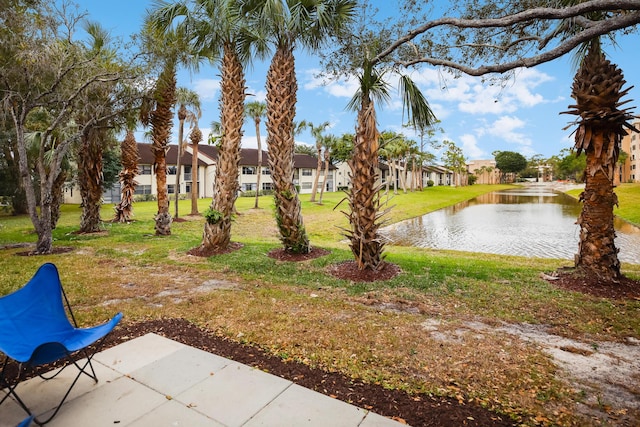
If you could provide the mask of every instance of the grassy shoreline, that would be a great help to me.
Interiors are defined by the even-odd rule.
[[[322,207],[307,201],[309,196],[302,195],[302,212],[312,245],[330,249],[330,255],[302,263],[279,262],[266,256],[268,251],[279,246],[270,197],[260,198],[261,209],[252,209],[253,198],[238,199],[238,215],[233,227],[233,240],[245,245],[236,252],[206,259],[187,256],[186,251],[200,243],[203,219],[196,217],[172,224],[172,236],[153,236],[154,201],[135,204],[136,221],[130,224],[105,224],[105,232],[98,235],[77,235],[80,211],[77,206],[66,206],[54,236],[56,246],[73,246],[75,250],[66,254],[35,257],[13,256],[25,248],[3,248],[0,263],[3,273],[0,295],[20,287],[44,261],[57,263],[71,298],[79,308],[80,321],[88,324],[122,310],[128,322],[163,317],[182,317],[222,335],[260,347],[280,356],[409,392],[427,392],[461,398],[508,414],[528,425],[536,425],[536,417],[558,425],[585,425],[585,419],[575,413],[575,402],[590,397],[556,377],[557,369],[537,347],[500,333],[478,335],[466,327],[470,321],[491,325],[522,323],[544,325],[557,334],[589,342],[640,339],[640,301],[611,301],[559,290],[539,278],[539,273],[570,265],[571,261],[515,257],[388,246],[387,260],[400,266],[403,273],[390,281],[359,284],[333,278],[325,272],[330,265],[352,259],[338,227],[348,226],[339,204],[343,193],[328,193]],[[505,186],[473,186],[460,188],[436,187],[392,197],[389,221],[394,222],[432,211]],[[0,217],[0,246],[35,241],[30,221],[25,217]],[[616,213],[637,224],[640,220],[640,206],[635,202],[640,186],[626,184],[618,188],[622,211]],[[623,265],[624,274],[640,278],[640,266]],[[428,332],[434,328],[450,338],[444,344]],[[112,205],[105,205],[102,212],[104,220],[112,217]],[[189,201],[180,201],[181,211],[189,210]],[[201,200],[201,213],[209,201]]]

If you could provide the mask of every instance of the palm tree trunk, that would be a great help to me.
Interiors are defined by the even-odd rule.
[[[186,115],[186,107],[182,104],[178,113],[179,123],[178,140],[176,169],[175,186],[175,196],[174,217],[177,218],[179,217],[179,201],[180,189],[181,161],[184,152],[183,147],[184,127],[184,123]]]
[[[257,143],[257,174],[256,193],[255,198],[254,209],[259,209],[259,199],[261,188],[262,160],[262,152],[260,130],[260,118],[256,116],[255,123]]]
[[[379,186],[376,185],[377,175],[376,169],[378,164],[378,142],[379,134],[377,130],[374,105],[371,100],[366,100],[358,113],[357,125],[354,148],[354,153],[348,164],[353,178],[352,187],[348,192],[350,211],[348,215],[350,224],[350,230],[346,230],[345,236],[350,240],[350,247],[360,270],[368,269],[377,270],[382,267],[382,255],[384,244],[380,238],[378,231],[380,226],[378,220],[380,216],[379,212],[380,200]]]
[[[214,195],[211,206],[212,210],[220,214],[220,219],[213,223],[209,222],[205,223],[203,239],[201,250],[226,249],[231,242],[231,227],[235,201],[239,190],[238,175],[243,122],[244,118],[245,82],[242,65],[232,45],[225,43],[222,69],[221,90],[221,126],[223,131],[218,156],[218,164],[216,170],[214,188]]]
[[[198,158],[199,144],[202,139],[202,133],[197,126],[191,131],[190,136],[191,141],[192,145],[192,167],[191,172],[192,176],[191,195],[191,215],[198,215],[198,201],[199,191],[198,180],[199,176],[198,165]]]
[[[52,189],[51,221],[52,229],[55,229],[58,221],[60,217],[60,208],[64,201],[64,185],[68,175],[67,171],[61,170],[58,176],[55,180]],[[98,213],[98,222],[100,222],[99,215],[99,210]]]
[[[310,202],[316,202],[316,196],[318,188],[320,174],[322,169],[322,146],[318,145],[317,148],[317,165],[315,177],[313,182],[312,191],[310,199]]]
[[[620,264],[617,256],[618,252],[614,242],[615,235],[613,207],[618,204],[617,197],[614,192],[611,178],[601,169],[596,169],[602,164],[602,160],[596,156],[588,154],[586,171],[597,171],[592,177],[588,172],[585,177],[585,191],[579,196],[584,205],[577,222],[581,227],[578,253],[575,257],[575,263],[576,267],[595,273],[598,277],[605,281],[617,280],[621,277]],[[599,136],[594,134],[594,138],[600,138],[604,136],[601,132]]]
[[[102,159],[103,151],[101,141],[97,140],[98,135],[95,135],[94,131],[90,131],[89,134],[82,135],[81,149],[79,150],[78,177],[82,202],[82,210],[79,233],[91,233],[100,231],[100,210],[102,198]]]
[[[121,157],[122,169],[119,175],[121,187],[121,200],[115,207],[115,220],[119,222],[127,222],[131,220],[133,215],[133,206],[136,184],[135,177],[138,172],[138,149],[133,132],[129,130],[121,145]]]
[[[323,194],[325,189],[327,185],[329,169],[329,164],[330,156],[329,149],[325,147],[324,160],[324,170],[323,185],[320,189],[320,193],[319,197],[318,204],[322,205]]]
[[[274,186],[275,208],[276,221],[280,234],[280,239],[286,251],[294,253],[306,253],[310,251],[310,244],[305,230],[301,213],[301,205],[293,181],[294,144],[293,123],[295,115],[297,84],[295,73],[295,61],[291,44],[285,43],[278,48],[270,65],[267,77],[267,123],[269,160]]]

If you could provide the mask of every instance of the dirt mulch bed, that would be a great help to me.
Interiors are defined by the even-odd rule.
[[[199,349],[260,369],[326,395],[339,399],[416,427],[421,426],[513,426],[517,425],[506,416],[495,413],[473,404],[461,404],[457,400],[425,395],[410,395],[403,391],[386,389],[381,386],[352,379],[335,372],[328,372],[294,361],[284,361],[258,348],[246,345],[218,336],[183,319],[161,319],[120,326],[107,338],[106,346],[112,346],[151,332]]]
[[[378,270],[369,270],[371,269],[360,270],[356,261],[347,261],[342,263],[330,266],[327,270],[328,273],[340,279],[350,280],[354,282],[368,282],[389,280],[395,277],[401,273],[400,267],[394,264],[386,262],[383,262]]]
[[[238,250],[245,246],[241,243],[237,242],[231,242],[226,248],[222,249],[217,248],[209,249],[204,248],[201,246],[192,249],[187,252],[188,255],[196,256],[201,257],[209,257],[233,252]]]
[[[284,248],[280,248],[274,249],[268,252],[267,256],[274,259],[281,261],[296,262],[300,262],[321,257],[329,254],[330,252],[327,250],[320,248],[311,247],[308,253],[294,253],[286,251]]]
[[[617,283],[605,282],[600,280],[594,275],[588,275],[571,269],[560,270],[551,275],[547,275],[543,276],[552,284],[563,289],[603,298],[618,299],[627,299],[640,300],[640,281],[635,280],[625,277],[620,278]]]

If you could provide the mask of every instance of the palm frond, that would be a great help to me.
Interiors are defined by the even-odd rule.
[[[432,110],[423,94],[413,80],[407,75],[400,75],[399,88],[403,103],[403,116],[405,108],[407,113],[408,122],[414,129],[424,129],[434,124],[437,120]]]

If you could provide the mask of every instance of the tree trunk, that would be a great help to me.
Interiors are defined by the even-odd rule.
[[[345,230],[345,236],[350,240],[350,247],[361,270],[367,269],[378,270],[382,265],[382,255],[384,244],[378,233],[380,225],[378,222],[379,216],[380,197],[379,188],[376,184],[378,159],[378,142],[379,134],[377,130],[374,105],[371,100],[366,100],[358,113],[357,125],[353,155],[348,163],[352,177],[352,187],[348,194],[350,211],[347,215],[350,223],[350,230]]]
[[[81,147],[79,151],[78,172],[80,191],[82,202],[82,210],[79,233],[93,233],[101,230],[101,224],[100,211],[102,200],[102,163],[103,151],[101,141],[98,141],[98,136],[95,132],[90,130],[89,133],[82,136]]]
[[[317,165],[315,177],[313,182],[312,191],[311,195],[310,202],[316,202],[316,196],[318,188],[320,174],[322,169],[322,146],[317,144]]]
[[[615,281],[621,277],[620,264],[617,256],[618,252],[614,242],[615,234],[613,208],[617,203],[617,197],[614,192],[611,178],[600,168],[601,160],[592,155],[587,155],[587,171],[597,171],[592,177],[590,173],[585,174],[585,191],[579,196],[584,205],[577,222],[581,227],[578,253],[575,257],[575,267],[595,273],[602,281]]]
[[[199,144],[202,139],[202,133],[197,126],[191,131],[190,136],[191,141],[192,145],[192,168],[191,172],[192,174],[191,197],[191,215],[198,215],[198,204],[199,188],[198,181],[199,177],[198,164],[198,149]]]
[[[276,220],[280,235],[280,239],[284,247],[285,251],[295,253],[306,253],[310,251],[310,244],[304,227],[299,198],[293,182],[294,143],[293,124],[295,114],[297,83],[295,73],[295,64],[292,45],[286,43],[278,48],[270,65],[267,77],[267,122],[269,161],[274,185],[275,211]]]
[[[176,168],[175,191],[175,213],[174,217],[177,218],[179,217],[179,203],[180,187],[181,163],[182,157],[184,153],[184,148],[186,145],[184,139],[184,123],[186,118],[187,112],[186,108],[184,104],[182,104],[178,111],[179,128],[178,137],[178,144],[177,163]]]
[[[135,177],[138,172],[138,158],[139,156],[138,149],[133,132],[129,130],[121,145],[121,157],[122,169],[119,174],[119,178],[121,186],[121,200],[115,207],[115,220],[122,223],[130,221],[133,215],[133,206],[135,191],[137,184]]]
[[[218,156],[218,163],[215,175],[214,192],[211,210],[216,211],[221,215],[215,223],[205,222],[203,241],[201,247],[202,251],[227,248],[231,242],[231,227],[235,201],[239,190],[238,174],[242,134],[242,127],[244,119],[245,82],[243,69],[233,45],[225,44],[222,69],[221,88],[221,126],[223,131]]]
[[[259,199],[261,188],[261,184],[262,162],[262,152],[260,130],[260,117],[256,115],[255,122],[257,145],[257,178],[256,191],[254,207],[255,209],[259,209]]]
[[[327,185],[329,169],[329,164],[330,156],[329,149],[325,147],[324,160],[324,170],[323,185],[320,189],[320,193],[319,197],[318,204],[322,205],[323,194],[325,189]]]

